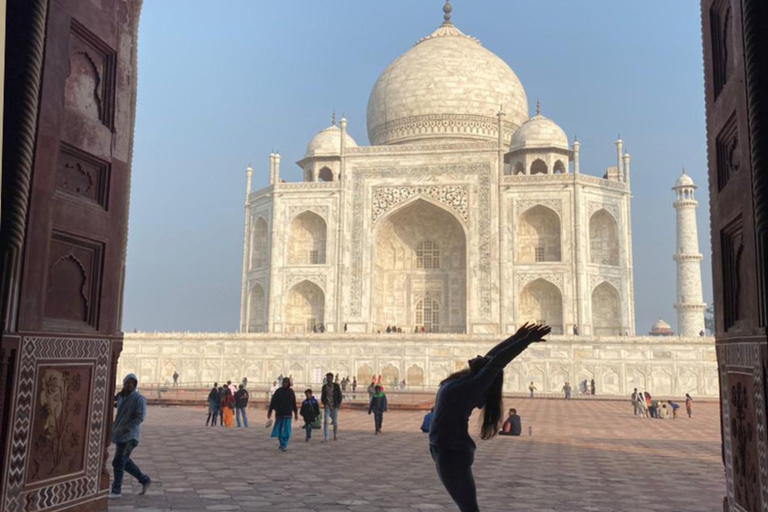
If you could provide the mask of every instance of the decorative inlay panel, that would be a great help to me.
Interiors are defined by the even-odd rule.
[[[111,343],[108,339],[93,339],[26,337],[21,341],[17,373],[18,389],[10,423],[12,444],[6,461],[5,484],[6,494],[2,510],[10,512],[34,512],[65,505],[98,493],[103,455],[103,442],[106,428],[105,405],[109,375],[109,358]],[[81,414],[86,415],[86,438],[77,443],[83,450],[82,454],[69,453],[69,457],[62,455],[57,462],[55,451],[45,451],[45,455],[54,460],[47,460],[44,466],[35,468],[35,462],[44,454],[35,451],[46,448],[37,445],[32,433],[41,430],[55,436],[66,434],[49,425],[41,409],[49,407],[49,394],[65,384],[61,369],[74,368],[79,376],[78,395],[91,399],[91,409],[87,411],[87,403]],[[56,467],[51,473],[68,474],[75,473],[75,477],[62,482],[28,488],[31,481],[40,480],[36,472],[42,469],[49,471]],[[51,412],[61,418],[69,404],[67,400],[51,402]],[[62,377],[61,381],[49,381],[48,389],[40,389],[35,379],[39,372],[43,378]],[[74,457],[84,461],[79,471],[76,464],[70,468],[66,465]],[[67,387],[75,386],[76,374],[69,373]],[[37,425],[38,421],[44,421],[44,426]],[[29,459],[25,454],[30,448]],[[70,366],[76,359],[78,364]]]
[[[285,275],[283,283],[283,289],[286,293],[290,288],[296,284],[306,280],[315,284],[325,292],[326,288],[326,278],[327,274],[319,273],[311,273],[305,274],[298,273],[294,274],[289,274]]]
[[[359,168],[354,171],[353,201],[353,224],[352,233],[350,291],[351,295],[350,308],[351,316],[359,318],[362,314],[363,292],[363,247],[366,188],[367,180],[377,178],[399,178],[406,174],[415,182],[433,182],[438,178],[465,178],[469,176],[477,176],[476,193],[476,201],[479,206],[477,223],[479,260],[476,265],[480,293],[479,302],[481,315],[485,318],[490,318],[492,301],[491,290],[491,204],[490,179],[491,165],[486,163],[477,164],[460,164],[441,166],[423,166],[406,169],[402,167],[392,168]]]
[[[551,209],[561,216],[562,216],[562,200],[558,199],[520,199],[515,201],[515,212],[517,216],[531,208],[540,205]]]
[[[465,185],[428,185],[426,186],[390,186],[372,187],[372,205],[371,212],[372,222],[374,222],[393,207],[415,196],[424,195],[453,210],[468,224],[468,201],[469,187]]]
[[[289,223],[295,216],[304,212],[309,211],[315,213],[321,217],[328,223],[329,207],[326,205],[297,205],[295,206],[289,206],[288,208],[287,219]]]
[[[591,218],[593,214],[602,209],[604,209],[613,216],[614,220],[620,225],[620,218],[619,209],[617,205],[613,203],[601,202],[593,201],[589,201],[587,206],[588,218]]]
[[[542,279],[555,285],[560,289],[561,293],[564,291],[564,277],[562,273],[524,273],[515,275],[515,282],[518,292],[527,284],[538,279]]]
[[[107,208],[108,187],[110,167],[108,163],[97,158],[68,144],[62,143],[58,157],[56,175],[56,189],[70,196],[76,197],[98,205],[105,209]]]
[[[622,281],[619,277],[611,276],[607,276],[591,274],[589,277],[589,287],[590,293],[599,285],[603,282],[607,282],[610,284],[621,294],[622,287],[621,286]]]
[[[345,150],[347,154],[396,153],[406,153],[436,151],[455,150],[498,150],[498,143],[489,141],[475,141],[473,142],[449,142],[399,145],[365,146],[352,147]]]
[[[467,114],[427,114],[396,119],[379,125],[370,130],[369,135],[372,146],[384,145],[403,138],[420,137],[427,138],[431,136],[438,137],[444,137],[451,134],[471,136],[477,138],[498,138],[498,118]],[[503,140],[509,140],[518,126],[505,120],[503,126]]]

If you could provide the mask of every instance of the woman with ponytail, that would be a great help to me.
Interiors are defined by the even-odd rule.
[[[429,433],[430,452],[436,465],[438,475],[449,494],[462,512],[479,512],[472,468],[476,446],[468,431],[469,418],[475,408],[483,409],[481,436],[483,440],[490,439],[498,433],[501,419],[503,378],[503,369],[532,343],[541,341],[552,330],[547,326],[526,324],[512,336],[495,347],[484,356],[479,356],[469,361],[469,367],[451,375],[441,382],[435,401],[434,414]]]

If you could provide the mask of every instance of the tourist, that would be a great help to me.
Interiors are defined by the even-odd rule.
[[[346,322],[344,325],[344,332],[346,333],[348,330],[348,325]]]
[[[387,410],[387,398],[380,386],[376,386],[374,394],[369,403],[368,412],[369,416],[373,411],[375,426],[375,434],[377,435],[381,433],[383,419],[383,415]]]
[[[232,382],[231,381],[227,381],[227,387],[229,388],[233,398],[238,389],[236,385],[232,384]]]
[[[172,376],[173,382],[173,387],[178,387],[178,383],[179,375],[177,371],[175,369],[174,372]]]
[[[226,393],[226,386],[220,386],[217,390],[218,398],[219,410],[218,408],[219,414],[219,422],[222,428],[225,427],[224,418],[224,413],[222,404],[223,404]]]
[[[278,388],[278,384],[277,381],[273,381],[271,388],[270,386],[269,395],[269,396],[270,401],[272,397]]]
[[[271,436],[273,438],[278,438],[278,449],[284,453],[287,449],[291,434],[291,416],[293,415],[295,420],[298,420],[298,413],[295,394],[291,387],[291,381],[287,378],[283,380],[283,385],[276,391],[271,400],[268,411],[268,419],[271,419],[271,415],[274,410],[275,414],[275,420]]]
[[[564,393],[564,399],[566,400],[570,400],[571,394],[571,387],[567,380],[562,388],[562,392]]]
[[[648,411],[648,415],[653,419],[653,415],[651,409],[652,398],[649,392],[645,391],[644,394],[644,398],[646,410]]]
[[[318,403],[311,389],[305,389],[305,399],[302,403],[300,413],[305,422],[304,427],[306,434],[305,439],[308,443],[311,438],[311,433],[314,423],[319,420],[320,415],[320,411]]]
[[[246,388],[247,388],[248,381],[247,377],[243,377],[242,382],[241,382],[243,387]]]
[[[391,333],[391,327],[388,325],[386,329],[386,333]]]
[[[573,335],[577,336],[579,335],[579,331],[578,326],[574,325],[573,328]]]
[[[637,398],[638,392],[637,388],[633,388],[635,389],[631,395],[631,402],[633,406],[634,411],[634,415],[637,416],[639,412],[638,409],[638,405]]]
[[[375,391],[376,384],[375,375],[372,379],[371,383],[368,387],[367,390],[369,398],[369,402],[372,397]]]
[[[585,395],[589,393],[589,387],[588,382],[586,379],[580,384],[580,388],[583,395]]]
[[[333,440],[337,441],[338,419],[338,409],[342,402],[343,398],[339,384],[333,382],[333,373],[326,373],[327,383],[323,386],[321,394],[321,401],[324,407],[324,438],[323,442],[329,442],[328,424],[331,420],[333,428]]]
[[[531,381],[528,388],[530,393],[530,398],[534,399],[534,393],[537,389],[533,381]]]
[[[595,396],[596,392],[596,387],[594,377],[590,382],[590,394],[593,396]]]
[[[241,428],[241,414],[242,416],[243,427],[248,428],[248,422],[246,412],[248,402],[249,398],[249,394],[244,385],[240,384],[238,391],[234,395],[236,414],[236,419],[237,427]]]
[[[637,395],[636,402],[637,408],[641,418],[648,418],[648,411],[646,401],[643,393],[639,392]]]
[[[687,414],[690,419],[692,416],[692,403],[693,401],[691,396],[687,393],[685,395],[685,405]]]
[[[356,376],[353,376],[352,385],[352,392],[354,393],[356,392],[357,382]]]
[[[140,442],[140,426],[146,416],[146,402],[144,398],[137,390],[138,380],[135,374],[130,373],[123,379],[123,387],[117,397],[116,407],[117,411],[112,429],[112,442],[116,444],[115,454],[113,460],[114,478],[108,498],[113,499],[121,498],[121,490],[123,478],[125,471],[138,480],[142,488],[139,494],[144,495],[150,486],[151,480],[147,475],[143,474],[139,468],[130,458],[132,452]]]
[[[429,432],[434,414],[434,407],[424,416],[420,430],[424,433],[429,433]]]
[[[208,408],[208,415],[206,421],[206,426],[208,426],[210,421],[210,426],[216,426],[216,420],[219,414],[219,410],[218,383],[214,383],[213,387],[211,389],[207,398]]]
[[[346,390],[348,381],[345,377],[341,382],[342,393],[346,393]]]
[[[499,434],[501,435],[516,436],[520,436],[522,431],[521,420],[520,416],[517,414],[517,410],[515,408],[511,408],[508,413],[509,415],[505,421]]]
[[[469,434],[469,419],[475,407],[483,407],[481,439],[489,439],[498,434],[501,410],[504,368],[532,343],[540,341],[551,331],[549,327],[538,325],[530,326],[526,323],[514,335],[500,343],[483,357],[479,356],[469,361],[469,368],[453,373],[441,382],[435,401],[435,412],[429,434],[430,452],[435,462],[438,475],[449,494],[462,512],[479,512],[472,468],[476,446]]]
[[[224,396],[222,401],[221,406],[223,417],[223,425],[227,428],[234,428],[234,406],[235,402],[233,393],[229,387],[224,387]]]
[[[277,378],[277,385],[278,387],[282,387],[283,383],[284,376],[283,378],[282,372]]]

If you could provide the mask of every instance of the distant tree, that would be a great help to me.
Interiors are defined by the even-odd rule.
[[[705,327],[706,331],[710,334],[714,334],[715,330],[715,319],[714,304],[710,304],[706,309],[704,313],[704,319]]]

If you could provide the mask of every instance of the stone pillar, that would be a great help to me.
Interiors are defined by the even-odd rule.
[[[270,153],[269,157],[270,161],[269,166],[269,185],[274,185],[275,183],[275,175],[274,171],[275,167],[275,155],[274,153]]]
[[[576,139],[573,144],[573,150],[574,174],[580,174],[580,143]]]
[[[251,191],[253,170],[249,164],[246,170],[246,194],[244,220],[244,235],[241,280],[240,328],[240,332],[247,332],[248,320],[248,284],[247,275],[250,265],[250,249],[251,242],[250,238],[251,232],[248,199]]]
[[[624,172],[627,188],[624,198],[625,205],[624,209],[625,221],[625,228],[623,231],[625,235],[626,259],[626,265],[627,269],[625,274],[627,281],[626,285],[627,297],[627,320],[625,328],[629,330],[629,335],[634,336],[636,332],[635,322],[633,265],[632,234],[630,176],[630,162],[631,156],[627,153],[623,155]]]
[[[280,183],[280,158],[281,158],[279,153],[275,153],[274,156],[274,184],[277,185]]]
[[[674,204],[677,220],[677,250],[673,258],[677,263],[677,301],[674,306],[677,311],[678,321],[678,335],[683,336],[699,336],[700,332],[704,331],[704,320],[703,313],[706,308],[702,295],[701,274],[700,263],[703,258],[699,251],[696,215],[697,202],[694,198],[695,185],[692,179],[683,172],[673,189],[676,193],[676,200]]]
[[[623,174],[623,163],[622,159],[623,151],[623,142],[619,135],[619,137],[615,144],[617,151],[617,174],[619,181],[624,181]]]

